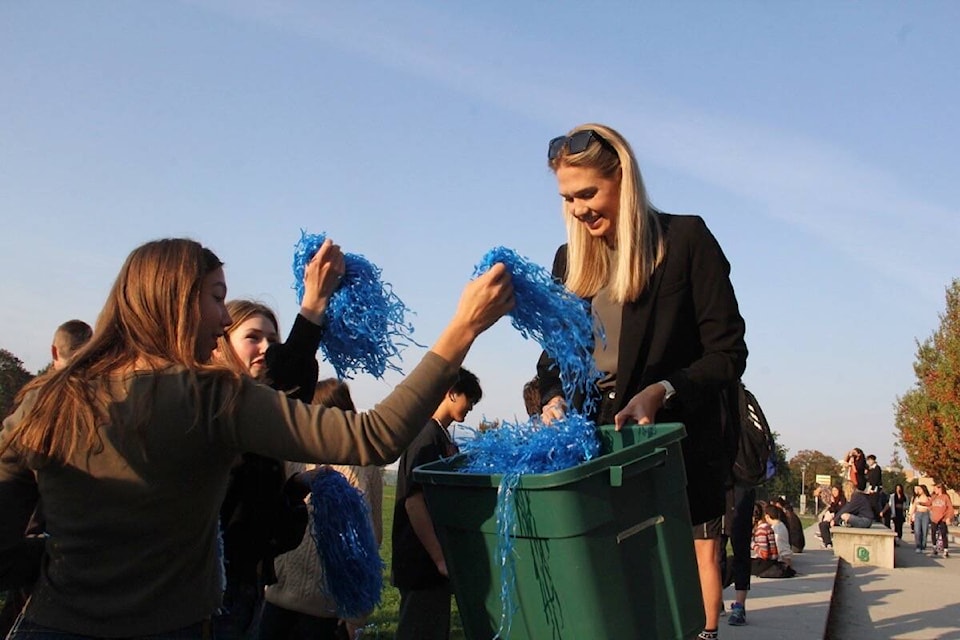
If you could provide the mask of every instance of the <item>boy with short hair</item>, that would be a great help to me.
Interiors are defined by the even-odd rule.
[[[69,362],[79,349],[88,342],[92,335],[92,328],[83,320],[72,319],[60,325],[55,332],[51,347],[52,365],[55,370],[60,370],[66,367]]]
[[[445,561],[432,519],[426,505],[421,485],[414,480],[413,471],[416,467],[456,454],[458,449],[446,429],[455,421],[461,423],[483,395],[477,376],[461,367],[458,378],[421,432],[402,455],[399,463],[394,513],[392,583],[400,590],[401,598],[398,627],[395,636],[397,640],[447,640],[449,636],[451,601],[451,588]]]

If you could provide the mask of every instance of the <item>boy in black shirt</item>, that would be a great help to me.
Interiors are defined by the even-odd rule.
[[[456,454],[458,449],[446,429],[455,421],[460,423],[483,395],[477,376],[461,367],[457,382],[451,387],[431,419],[401,457],[399,463],[392,538],[393,548],[392,583],[400,590],[401,596],[397,640],[447,640],[449,633],[451,589],[442,550],[424,499],[421,485],[413,480],[413,471],[416,467]]]

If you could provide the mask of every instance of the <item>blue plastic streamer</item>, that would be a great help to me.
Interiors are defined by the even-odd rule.
[[[330,297],[325,315],[325,326],[321,341],[321,348],[324,358],[332,365],[339,379],[351,379],[353,374],[364,371],[381,379],[387,369],[402,373],[397,362],[402,360],[399,349],[411,345],[422,346],[412,339],[413,327],[404,319],[409,310],[393,291],[392,286],[381,279],[381,269],[360,255],[347,253],[344,257],[345,271],[339,287]],[[301,229],[301,237],[295,248],[293,263],[294,285],[298,303],[303,301],[305,268],[327,238],[325,234],[308,234]]]
[[[317,473],[311,483],[311,503],[313,508],[312,535],[322,564],[324,583],[321,587],[337,603],[337,615],[343,617],[361,617],[368,614],[379,604],[381,597],[384,563],[380,557],[370,518],[370,510],[360,491],[353,487],[342,474],[331,469]]]
[[[544,268],[510,249],[501,246],[489,250],[475,268],[475,276],[484,273],[497,263],[503,263],[512,277],[515,299],[514,309],[510,313],[512,324],[525,339],[534,338],[558,366],[565,396],[570,401],[579,396],[583,398],[581,412],[590,416],[598,399],[597,380],[602,376],[596,368],[593,355],[594,343],[594,322],[587,303],[569,291]]]
[[[537,418],[524,422],[503,421],[499,427],[478,433],[474,438],[459,443],[464,460],[457,470],[464,473],[500,474],[515,473],[519,474],[544,473],[570,468],[595,457],[599,451],[599,441],[594,422],[575,412],[568,412],[563,419],[553,421],[549,426],[544,426]]]
[[[496,510],[498,537],[497,557],[500,563],[501,577],[500,593],[501,615],[497,638],[508,638],[517,606],[513,598],[516,580],[515,557],[513,543],[517,520],[514,496],[523,474],[551,472],[573,467],[599,455],[600,443],[594,423],[580,414],[571,411],[563,418],[545,426],[535,417],[524,423],[502,422],[499,427],[475,434],[475,438],[459,443],[464,462],[456,470],[466,473],[503,474],[498,489]]]
[[[497,530],[498,534],[497,557],[500,563],[501,571],[500,599],[501,605],[501,615],[496,638],[508,638],[512,627],[512,619],[518,608],[512,597],[516,584],[516,572],[513,542],[517,519],[514,496],[520,480],[520,473],[509,472],[502,476],[497,495]]]

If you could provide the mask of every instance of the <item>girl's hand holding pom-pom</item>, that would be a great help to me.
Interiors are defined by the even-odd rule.
[[[340,284],[345,268],[344,256],[339,245],[334,244],[331,239],[327,238],[307,265],[304,274],[304,293],[300,313],[306,318],[315,324],[320,324],[327,307],[330,297]]]
[[[487,272],[468,283],[464,289],[454,319],[465,324],[475,337],[490,327],[513,308],[514,302],[512,279],[504,265],[497,263]]]

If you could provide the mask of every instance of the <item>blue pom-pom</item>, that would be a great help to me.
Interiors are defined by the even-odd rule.
[[[412,345],[421,346],[412,339],[413,327],[404,319],[408,309],[389,284],[382,281],[380,269],[361,255],[346,253],[344,257],[345,271],[339,287],[330,297],[325,315],[325,326],[321,342],[322,355],[333,367],[339,379],[350,379],[354,373],[364,371],[378,378],[382,378],[387,368],[402,373],[397,362],[401,360],[400,348]],[[298,303],[303,300],[305,268],[325,240],[325,234],[308,234],[301,230],[301,237],[295,248],[293,270]]]
[[[594,343],[594,323],[587,303],[569,291],[541,266],[504,247],[495,247],[485,254],[475,269],[475,276],[484,273],[497,263],[503,263],[511,275],[514,289],[515,305],[510,313],[512,324],[525,339],[534,338],[558,366],[565,396],[571,401],[580,394],[583,398],[582,413],[590,415],[598,397],[596,383],[602,374],[596,369],[593,355]]]
[[[317,474],[311,482],[311,503],[313,508],[312,533],[323,568],[324,583],[323,588],[336,602],[338,615],[344,617],[359,617],[369,614],[380,601],[383,584],[383,564],[371,524],[369,507],[358,490],[353,487],[342,474],[331,469]]]

